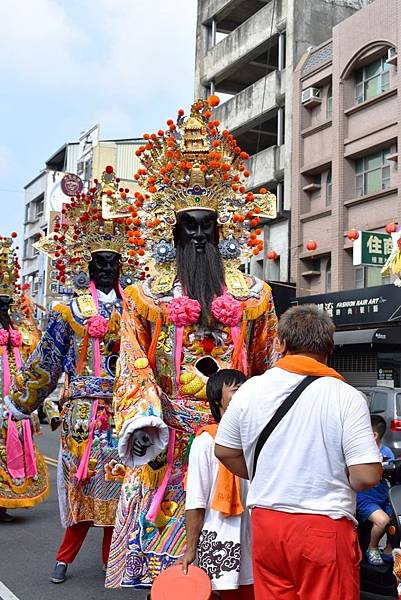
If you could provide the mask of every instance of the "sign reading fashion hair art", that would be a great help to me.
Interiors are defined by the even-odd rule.
[[[372,231],[359,231],[359,237],[355,241],[353,245],[353,265],[379,266],[383,267],[391,253],[392,247],[392,242],[391,235]]]
[[[71,197],[76,195],[77,193],[81,193],[83,189],[83,182],[79,176],[75,174],[71,173],[66,173],[63,178],[61,182],[61,188],[64,194]]]
[[[296,299],[297,304],[316,304],[321,310],[325,310],[333,320],[336,326],[347,326],[360,324],[365,325],[373,323],[384,323],[388,321],[401,321],[401,296],[398,289],[392,285],[385,285],[381,286],[376,286],[364,289],[357,289],[318,295],[301,297]]]

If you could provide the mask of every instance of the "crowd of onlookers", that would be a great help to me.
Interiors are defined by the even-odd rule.
[[[341,375],[327,365],[334,346],[334,325],[330,318],[315,307],[307,305],[291,308],[280,319],[275,349],[280,357],[273,368],[246,381],[243,374],[234,370],[222,370],[209,379],[207,393],[212,413],[217,424],[200,430],[191,447],[186,484],[186,522],[188,543],[182,566],[184,573],[194,561],[207,572],[212,581],[213,597],[222,599],[293,600],[359,600],[359,565],[361,557],[357,535],[357,520],[370,520],[373,524],[366,560],[375,566],[392,559],[390,546],[380,553],[378,546],[391,516],[387,485],[382,480],[382,460],[392,460],[391,452],[381,444],[386,424],[380,416],[370,416],[366,400],[361,393],[346,383]]]

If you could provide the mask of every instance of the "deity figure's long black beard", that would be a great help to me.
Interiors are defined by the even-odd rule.
[[[0,328],[3,328],[7,330],[10,328],[11,324],[11,319],[8,312],[7,312],[0,311]]]
[[[197,252],[194,244],[190,242],[184,245],[178,245],[176,249],[177,274],[182,286],[184,293],[189,297],[198,301],[201,307],[201,314],[200,323],[204,326],[210,325],[211,319],[211,304],[214,298],[223,294],[225,282],[224,277],[224,268],[222,259],[217,248],[213,243],[207,242],[205,246],[205,251],[201,253]]]

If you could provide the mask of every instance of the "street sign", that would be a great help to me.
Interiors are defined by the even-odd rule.
[[[359,238],[353,242],[353,265],[355,266],[359,265],[383,267],[392,250],[392,242],[391,235],[373,231],[359,231]]]

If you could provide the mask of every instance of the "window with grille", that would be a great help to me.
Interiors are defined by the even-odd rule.
[[[356,196],[361,196],[380,191],[390,187],[390,164],[387,158],[390,154],[390,149],[388,148],[384,150],[359,159],[355,161],[356,179]]]
[[[390,76],[389,65],[386,61],[386,57],[382,57],[359,70],[355,72],[355,98],[357,103],[363,102],[379,95],[390,88]]]
[[[34,204],[35,208],[35,218],[37,218],[44,214],[44,195],[36,200]]]

